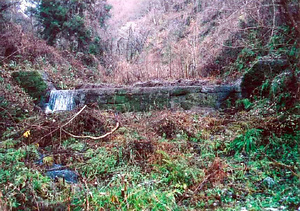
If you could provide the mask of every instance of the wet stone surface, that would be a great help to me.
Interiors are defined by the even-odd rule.
[[[52,179],[57,179],[61,178],[65,180],[67,183],[71,183],[73,184],[78,182],[78,176],[76,172],[71,170],[67,169],[61,165],[58,164],[54,164],[51,169],[48,169],[46,173],[46,175],[50,177]]]
[[[49,167],[44,171],[46,171],[46,175],[52,179],[55,180],[60,178],[67,182],[67,183],[74,184],[78,182],[78,175],[75,171],[67,169],[68,168],[64,166],[59,164],[53,164],[49,169]],[[40,159],[36,161],[36,164],[41,165],[43,165],[43,159],[45,156],[41,154],[40,155]]]

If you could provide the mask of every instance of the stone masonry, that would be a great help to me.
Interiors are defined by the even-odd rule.
[[[196,86],[180,86],[146,87],[100,88],[90,88],[78,89],[71,91],[73,92],[74,100],[76,105],[94,104],[96,103],[100,109],[113,109],[124,112],[129,111],[145,111],[162,109],[167,108],[176,109],[181,108],[188,110],[197,107],[204,107],[219,108],[231,99],[236,99],[240,97],[241,93],[239,87],[235,85],[198,85]]]

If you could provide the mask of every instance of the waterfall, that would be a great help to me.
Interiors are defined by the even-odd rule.
[[[45,112],[48,113],[50,113],[58,111],[66,111],[74,109],[75,105],[74,95],[74,91],[72,90],[52,90],[50,94],[50,98]]]

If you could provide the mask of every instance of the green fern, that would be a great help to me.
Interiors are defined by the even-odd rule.
[[[247,98],[240,100],[237,101],[237,105],[239,108],[241,105],[244,109],[248,110],[252,108],[253,107],[253,103]]]
[[[262,130],[260,129],[254,129],[256,128],[247,130],[245,134],[242,134],[236,137],[230,145],[230,149],[235,151],[236,152],[246,151],[248,153],[254,150],[255,146],[257,146],[260,144],[258,143],[261,137],[261,134]]]
[[[260,90],[262,96],[263,95],[264,95],[269,92],[270,87],[270,83],[271,84],[269,79],[265,80],[263,84],[261,86],[261,92]]]

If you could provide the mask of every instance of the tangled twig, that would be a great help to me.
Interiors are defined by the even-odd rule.
[[[35,142],[33,143],[37,143],[44,139],[46,137],[50,135],[59,130],[60,130],[60,139],[61,137],[61,133],[63,132],[70,136],[74,137],[75,138],[79,138],[81,139],[86,138],[94,140],[97,140],[105,138],[113,133],[119,128],[120,124],[121,123],[117,122],[116,126],[109,132],[103,135],[98,137],[90,136],[78,136],[71,133],[65,130],[64,127],[68,125],[88,106],[86,104],[84,107],[80,109],[80,111],[75,114],[70,120],[58,128],[57,128],[44,136],[42,138]]]
[[[193,191],[193,196],[199,192],[209,180],[215,173],[216,175],[216,172],[212,172],[214,173],[210,174],[202,180],[202,181]],[[185,199],[187,192],[186,190],[185,192],[180,199],[179,202],[180,203]]]
[[[74,138],[78,138],[82,139],[86,138],[94,140],[97,140],[102,139],[110,135],[118,129],[120,124],[119,123],[118,121],[116,125],[114,129],[113,127],[113,130],[103,135],[98,137],[90,136],[78,136],[73,134],[69,132],[62,128],[64,127],[73,121],[87,106],[86,105],[77,113],[66,123],[62,126],[61,125],[60,130],[64,132],[70,136],[72,136]]]
[[[103,135],[98,137],[90,136],[78,136],[71,133],[67,131],[62,128],[62,131],[71,136],[74,138],[78,138],[82,139],[89,138],[87,139],[97,140],[105,138],[110,135],[118,129],[120,125],[118,121],[116,125],[110,132],[109,132]]]

